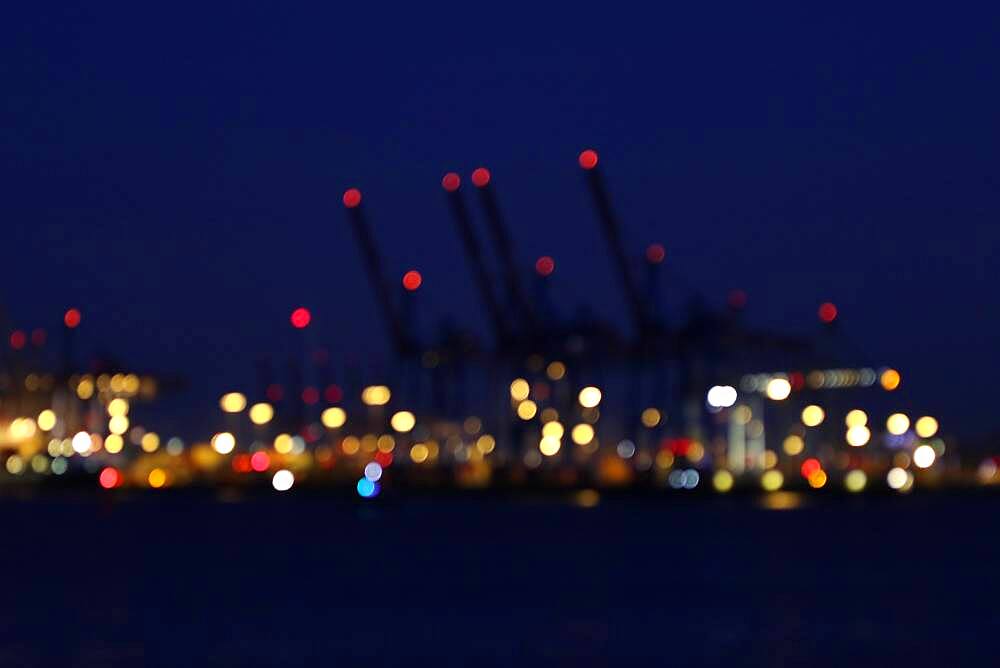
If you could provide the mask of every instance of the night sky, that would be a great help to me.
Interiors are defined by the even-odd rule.
[[[16,327],[54,326],[69,305],[84,311],[81,344],[86,352],[110,351],[133,366],[183,375],[193,384],[183,406],[163,418],[170,426],[208,425],[222,391],[253,390],[257,358],[287,356],[296,344],[287,314],[301,304],[315,313],[314,335],[337,355],[387,359],[389,349],[339,200],[345,187],[359,186],[394,280],[414,266],[425,274],[421,300],[428,323],[450,313],[486,335],[486,324],[439,185],[443,172],[489,166],[526,270],[541,253],[557,258],[554,293],[570,315],[584,301],[605,317],[626,322],[626,314],[576,160],[581,148],[596,147],[633,254],[655,240],[665,244],[676,296],[696,288],[720,307],[733,287],[747,291],[750,321],[787,332],[815,329],[818,303],[835,301],[845,333],[863,347],[867,363],[895,365],[903,374],[900,408],[940,415],[944,431],[975,435],[995,430],[1000,330],[993,259],[998,242],[998,200],[1000,15],[956,14],[954,9],[820,13],[803,6],[772,13],[719,6],[672,9],[607,3],[554,10],[497,3],[462,3],[429,11],[426,4],[345,9],[341,3],[168,3],[91,3],[22,3],[6,12],[0,32],[0,122],[4,275],[0,299]]]

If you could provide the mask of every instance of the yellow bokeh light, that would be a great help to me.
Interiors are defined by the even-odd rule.
[[[883,371],[880,376],[880,385],[887,391],[892,391],[898,388],[901,382],[901,377],[898,371],[890,368]]]
[[[587,386],[580,390],[578,396],[578,400],[581,406],[585,408],[594,408],[600,404],[602,397],[602,393],[597,387],[591,386]]]
[[[516,401],[523,401],[529,396],[530,386],[526,380],[522,378],[517,378],[510,384],[510,394],[512,399]]]
[[[801,420],[804,425],[808,427],[815,427],[821,424],[825,418],[825,413],[821,407],[817,405],[808,405],[802,411],[801,416]]]
[[[531,420],[537,414],[537,406],[532,400],[524,400],[519,403],[516,410],[519,418],[523,420]]]
[[[915,430],[918,436],[922,438],[931,438],[936,434],[939,428],[938,420],[930,416],[924,416],[917,419],[915,423]],[[41,416],[39,416],[39,425],[41,428]]]
[[[360,449],[360,440],[354,436],[348,436],[341,440],[341,448],[345,455],[354,455],[358,453]]]
[[[805,444],[803,438],[795,434],[791,434],[784,439],[783,444],[783,449],[785,453],[791,456],[797,455],[803,452]]]
[[[582,423],[574,426],[571,432],[571,439],[578,445],[585,445],[590,443],[594,438],[595,433],[593,428],[590,424]]]
[[[291,452],[294,446],[293,438],[288,433],[283,433],[276,436],[274,440],[273,447],[275,451],[281,454],[287,454]]]
[[[644,426],[648,428],[656,427],[660,422],[662,418],[661,412],[657,409],[653,407],[649,407],[642,411],[641,417],[641,421]]]
[[[378,437],[376,441],[376,449],[381,452],[385,453],[394,451],[395,445],[395,439],[390,434],[383,434]]]
[[[108,403],[107,410],[108,415],[112,417],[117,416],[124,416],[128,414],[129,410],[129,403],[126,399],[120,398],[115,398]]]
[[[685,456],[690,462],[697,463],[703,459],[705,454],[705,449],[701,442],[697,441],[692,441],[689,446]]]
[[[495,449],[496,443],[494,437],[488,434],[484,434],[477,439],[476,444],[476,448],[480,453],[485,455],[490,453]]]
[[[247,399],[242,393],[236,392],[231,392],[222,396],[219,403],[220,407],[224,412],[231,413],[238,413],[244,410],[247,404]]]
[[[869,429],[863,425],[854,425],[847,430],[846,435],[846,440],[848,444],[854,447],[861,447],[868,443],[871,435]]]
[[[142,450],[148,453],[156,452],[160,445],[160,437],[154,432],[148,432],[142,436],[140,443]]]
[[[338,407],[331,407],[324,410],[321,415],[321,420],[324,426],[331,429],[336,429],[341,427],[346,423],[347,415],[345,409]]]
[[[542,432],[543,436],[548,436],[560,439],[564,434],[564,428],[562,424],[556,421],[545,423],[542,428]]]
[[[730,491],[734,484],[734,479],[732,474],[726,470],[722,469],[715,472],[712,479],[712,483],[715,490],[722,493]]]
[[[857,469],[853,469],[847,473],[844,479],[845,488],[850,492],[855,493],[863,491],[867,483],[867,477],[863,470]]]
[[[55,427],[57,420],[56,414],[51,409],[47,409],[40,412],[37,418],[37,427],[43,431],[50,431]]]
[[[556,381],[561,379],[565,376],[566,368],[562,362],[554,361],[547,366],[546,373],[549,379]]]
[[[561,447],[561,441],[557,438],[547,436],[543,436],[539,443],[539,449],[542,454],[546,456],[552,456],[558,453]]]
[[[408,411],[400,411],[393,414],[390,420],[390,423],[393,429],[400,433],[406,433],[412,430],[416,424],[416,420],[414,414]]]
[[[212,437],[211,442],[212,447],[218,454],[228,454],[232,452],[236,445],[235,437],[230,432],[221,432]]]
[[[761,486],[765,491],[772,492],[779,490],[782,487],[784,480],[782,473],[776,469],[771,469],[764,472],[760,479]]]
[[[907,483],[908,477],[908,473],[904,468],[898,467],[893,467],[888,473],[886,477],[887,483],[890,488],[894,490],[901,490]]]
[[[112,434],[107,436],[104,442],[104,447],[107,452],[111,454],[116,454],[122,451],[124,444],[124,440],[121,435]]]
[[[821,488],[827,483],[827,474],[822,469],[818,469],[810,474],[807,480],[810,487],[817,489]]]
[[[274,409],[269,403],[261,402],[252,405],[249,411],[249,417],[252,423],[259,426],[267,424],[274,418]]]
[[[787,378],[775,377],[768,381],[765,392],[768,398],[772,400],[779,401],[787,399],[791,392],[791,385]]]
[[[658,468],[663,469],[668,469],[673,466],[675,459],[674,455],[670,450],[664,449],[658,452],[655,458],[655,463]]]
[[[83,378],[78,384],[76,389],[77,395],[81,400],[88,400],[93,396],[95,389],[93,381],[88,378]]]
[[[361,397],[364,404],[370,406],[382,406],[387,404],[391,398],[391,391],[387,386],[381,385],[367,386],[363,389]]]
[[[887,418],[886,424],[886,428],[889,433],[895,435],[904,435],[909,428],[911,422],[906,415],[901,413],[894,413]]]
[[[778,459],[777,453],[770,449],[766,449],[763,454],[763,465],[765,469],[769,469],[773,468],[777,465]]]
[[[110,418],[108,425],[109,430],[112,434],[121,435],[125,434],[128,430],[129,426],[129,419],[123,415],[117,415]]]
[[[167,481],[167,472],[160,468],[154,468],[149,472],[147,480],[151,488],[160,488],[166,485]]]
[[[410,450],[410,457],[412,461],[419,464],[425,462],[429,455],[429,449],[424,443],[415,443]]]
[[[848,428],[859,426],[866,426],[868,421],[868,417],[866,413],[859,409],[850,410],[845,417],[845,423]]]

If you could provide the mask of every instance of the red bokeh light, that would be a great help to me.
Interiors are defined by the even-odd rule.
[[[392,464],[393,460],[393,454],[390,452],[384,452],[380,451],[375,454],[374,459],[377,462],[384,468],[388,468]]]
[[[418,270],[410,270],[403,275],[402,282],[403,285],[406,290],[411,292],[416,290],[422,285],[422,276]]]
[[[818,314],[821,321],[828,324],[833,322],[837,318],[838,310],[834,304],[830,302],[825,302],[818,308]]]
[[[309,310],[303,307],[299,307],[293,311],[290,317],[291,324],[298,329],[303,329],[309,325],[311,321],[311,314]]]
[[[82,314],[77,308],[69,308],[64,315],[64,324],[71,329],[78,327],[82,319]]]
[[[251,471],[250,456],[242,452],[234,457],[231,464],[234,471],[238,473],[248,473]]]
[[[655,243],[648,246],[646,250],[646,258],[649,263],[654,264],[660,264],[665,258],[665,249],[663,245],[658,243]]]
[[[789,374],[789,380],[791,387],[793,391],[797,391],[802,390],[805,384],[805,378],[804,374],[800,371],[795,371]]]
[[[16,330],[10,334],[10,346],[15,350],[22,350],[26,344],[27,338],[26,333],[20,330]]]
[[[99,483],[102,488],[107,489],[111,489],[119,485],[121,481],[121,475],[118,470],[113,467],[106,467],[99,473]]]
[[[442,187],[449,192],[455,192],[460,186],[461,180],[458,174],[453,172],[447,172],[442,179]]]
[[[250,456],[250,467],[257,472],[262,472],[267,470],[270,465],[270,457],[265,451],[259,451]]]
[[[324,390],[324,398],[326,402],[332,404],[339,403],[343,398],[343,391],[337,384],[331,384]]]
[[[488,185],[491,179],[491,173],[484,167],[479,167],[472,172],[471,177],[473,184],[477,187],[482,188]]]
[[[319,402],[320,395],[318,390],[314,387],[306,387],[302,392],[301,397],[303,402],[308,405],[314,405]]]
[[[34,329],[31,335],[31,340],[32,344],[36,347],[41,347],[45,345],[47,338],[47,332],[43,329]]]
[[[553,258],[549,256],[542,256],[535,262],[535,271],[541,276],[546,277],[552,274],[555,269],[555,262]]]
[[[817,471],[821,470],[821,465],[817,458],[809,458],[804,461],[801,466],[800,471],[803,477],[807,479]]]
[[[361,191],[355,188],[350,188],[344,192],[342,200],[345,207],[352,209],[360,205],[362,198]]]
[[[282,386],[278,384],[272,384],[267,387],[265,394],[270,402],[278,402],[282,400],[284,393]]]
[[[591,170],[595,168],[599,160],[597,152],[591,149],[586,149],[579,154],[578,160],[580,167],[586,170]]]
[[[735,289],[730,292],[727,300],[730,307],[738,310],[743,309],[747,303],[747,296],[746,292],[740,289]]]

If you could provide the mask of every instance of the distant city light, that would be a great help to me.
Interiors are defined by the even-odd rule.
[[[910,420],[905,414],[899,413],[894,413],[887,418],[886,425],[887,431],[891,434],[899,436],[906,433],[910,426]]]
[[[286,469],[277,470],[272,477],[272,485],[275,490],[282,492],[290,490],[295,482],[295,478],[293,473]]]
[[[273,419],[274,413],[273,407],[267,403],[262,402],[252,405],[249,411],[249,417],[252,423],[259,426],[266,425]]]
[[[917,419],[915,423],[915,430],[918,436],[922,438],[931,438],[936,434],[939,428],[939,424],[935,418],[928,416],[924,416]],[[39,420],[39,424],[41,425],[41,420]]]
[[[857,469],[853,469],[847,473],[844,479],[845,488],[850,492],[854,492],[855,493],[863,491],[867,483],[867,477],[863,470]]]
[[[926,469],[933,465],[937,455],[933,447],[925,444],[917,447],[913,453],[913,464],[919,468]]]
[[[591,386],[587,386],[580,390],[578,396],[578,400],[581,406],[585,408],[594,408],[600,404],[602,397],[602,393],[597,387]]]
[[[347,418],[346,411],[339,407],[330,407],[323,411],[321,415],[321,420],[324,426],[331,429],[336,429],[342,427],[345,423]]]
[[[246,396],[238,392],[231,392],[222,396],[219,403],[221,410],[227,413],[238,413],[243,411],[247,404]]]
[[[391,425],[394,430],[400,433],[406,433],[412,430],[416,424],[416,420],[414,414],[408,411],[399,411],[392,415],[390,422]]]
[[[776,377],[769,380],[766,386],[766,394],[769,399],[777,401],[787,399],[791,392],[791,385],[787,378]]]
[[[710,388],[707,393],[706,400],[709,406],[715,408],[727,408],[734,405],[738,396],[736,389],[728,385],[721,386],[717,385]]]
[[[863,425],[856,425],[849,428],[846,433],[846,439],[849,445],[856,447],[861,447],[868,443],[871,435],[869,429]]]
[[[866,413],[859,409],[853,409],[846,414],[845,419],[845,423],[848,428],[859,426],[866,426],[868,421],[868,417]]]
[[[890,368],[883,371],[882,372],[879,379],[882,387],[887,391],[892,391],[898,388],[901,382],[901,377],[898,371]]]
[[[216,434],[212,439],[211,444],[215,451],[220,454],[229,454],[234,450],[236,443],[235,437],[229,431]]]
[[[825,418],[825,413],[821,407],[817,405],[808,405],[802,410],[801,417],[803,425],[810,427],[815,427],[821,424]]]

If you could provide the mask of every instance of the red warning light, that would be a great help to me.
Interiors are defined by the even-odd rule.
[[[66,327],[72,329],[78,327],[81,322],[82,318],[81,312],[75,308],[69,308],[64,315],[64,323]]]
[[[308,405],[314,405],[319,402],[320,395],[318,390],[314,387],[306,387],[302,392],[301,397],[303,402]]]
[[[541,276],[546,277],[552,274],[555,268],[555,262],[553,258],[549,256],[542,256],[535,262],[535,271]]]
[[[324,398],[328,404],[336,404],[343,400],[343,391],[337,384],[331,384],[324,390]]]
[[[833,322],[837,318],[838,310],[834,304],[830,302],[825,302],[820,305],[818,312],[819,317],[822,322],[828,324]]]
[[[26,333],[20,330],[16,330],[10,334],[10,346],[15,350],[20,350],[25,347],[27,339]]]
[[[483,188],[489,184],[491,177],[489,170],[484,167],[479,167],[472,172],[471,177],[472,182],[476,187]]]
[[[598,156],[597,152],[591,149],[586,149],[579,154],[578,160],[580,167],[586,170],[592,170],[598,165]]]
[[[360,205],[362,198],[361,191],[355,188],[350,188],[344,192],[342,200],[345,207],[352,209]]]
[[[809,458],[804,461],[801,466],[800,471],[803,477],[808,479],[808,478],[821,469],[821,465],[817,458]]]
[[[111,489],[119,485],[121,481],[121,475],[118,470],[113,467],[106,467],[99,473],[99,483],[102,488],[107,489]]]
[[[417,290],[422,284],[422,276],[418,270],[410,270],[403,275],[402,282],[403,285],[406,290],[411,292]]]
[[[311,314],[309,310],[303,307],[298,307],[292,313],[290,319],[292,326],[298,329],[303,329],[309,325],[311,321]]]
[[[649,263],[654,264],[660,264],[665,258],[665,249],[663,245],[658,243],[655,243],[648,246],[646,250],[646,258]]]
[[[447,172],[442,179],[442,186],[446,191],[451,192],[457,191],[460,186],[461,181],[459,175],[453,172]]]
[[[742,310],[747,304],[747,296],[746,292],[740,289],[735,289],[729,293],[727,301],[731,309]]]

